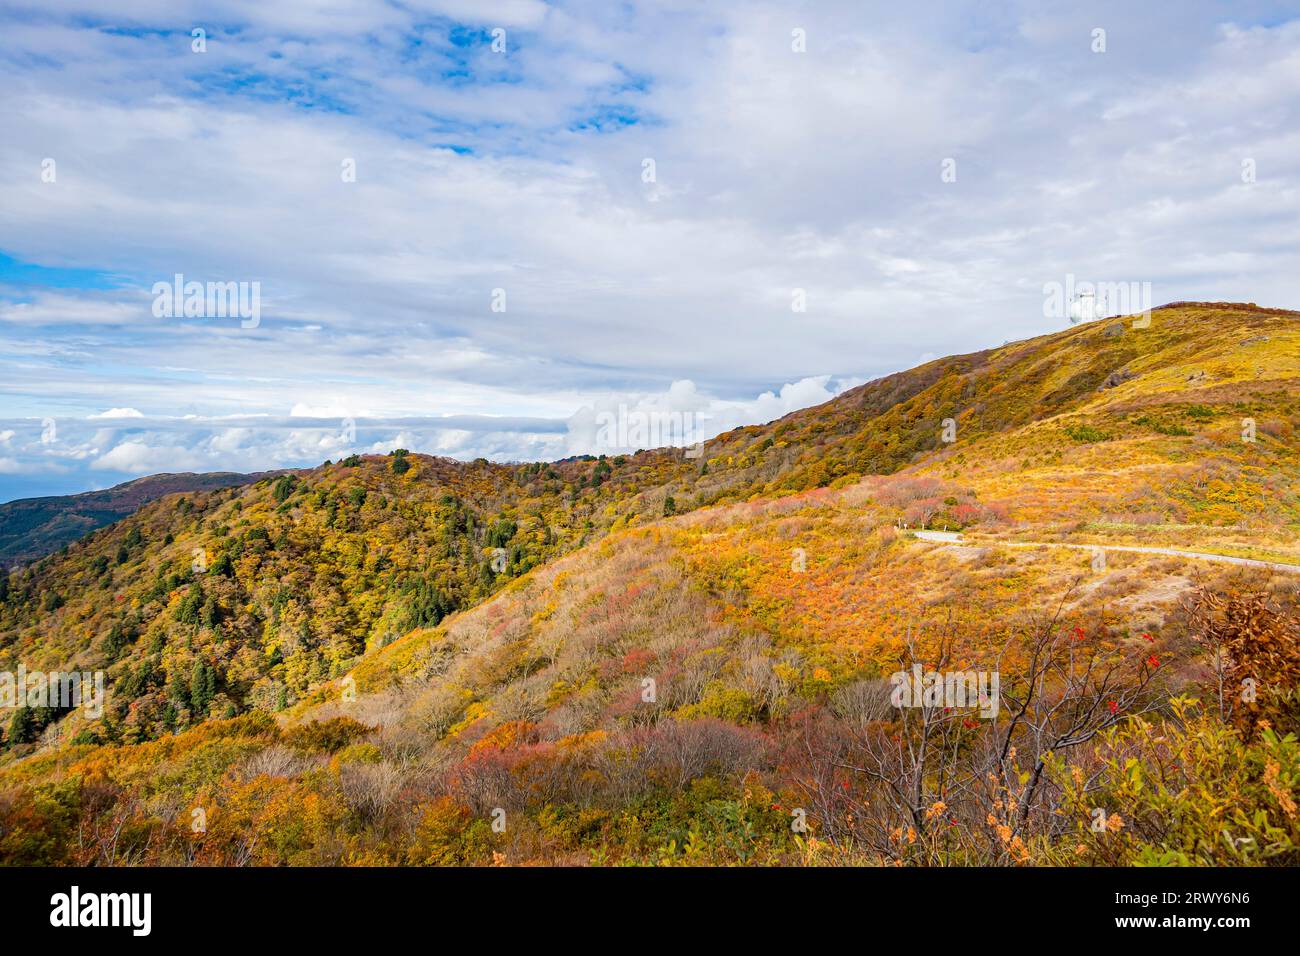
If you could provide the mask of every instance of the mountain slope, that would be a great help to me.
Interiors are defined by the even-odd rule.
[[[10,725],[0,771],[0,857],[56,862],[109,851],[81,836],[115,814],[153,837],[110,852],[218,862],[478,862],[493,859],[679,861],[857,861],[1104,862],[1221,860],[1221,815],[1246,813],[1239,832],[1293,860],[1300,835],[1287,803],[1300,777],[1300,749],[1276,736],[1240,736],[1211,714],[1170,711],[1169,697],[1206,688],[1208,668],[1197,594],[1258,595],[1265,605],[1229,618],[1272,629],[1267,647],[1292,647],[1297,577],[1155,555],[1002,546],[1009,543],[1154,544],[1300,563],[1300,322],[1295,315],[1217,303],[1157,309],[1148,328],[1113,318],[887,377],[768,425],[737,429],[709,442],[698,461],[671,451],[513,467],[402,454],[360,457],[239,487],[160,500],[8,579],[0,619],[0,664],[107,670],[110,692],[104,717],[40,712]],[[882,679],[913,664],[1002,673],[1006,707],[1026,700],[1037,661],[1050,660],[1057,703],[1023,711],[1012,726],[959,713],[941,718],[954,769],[971,782],[959,794],[930,788],[950,775],[925,767],[923,788],[901,802],[843,767],[892,760],[873,735],[928,733],[884,703]],[[1168,787],[1209,786],[1236,810],[1149,804],[1113,848],[1084,843],[1095,793],[1075,793],[1049,742],[1057,715],[1068,715],[1113,750],[1069,751],[1123,805],[1155,800],[1164,788],[1129,794],[1105,761],[1180,764]],[[1291,725],[1299,645],[1264,664],[1271,722]],[[1178,755],[1154,755],[1129,715],[1167,718]],[[785,807],[801,808],[831,852],[793,838]],[[182,824],[195,801],[223,822],[198,843]],[[938,803],[953,805],[951,846],[924,835]],[[913,540],[909,528],[963,529],[962,548]],[[1029,728],[1010,759],[988,749],[988,741]],[[516,821],[501,838],[488,822],[499,808]],[[877,763],[872,780],[906,771]],[[1081,684],[1067,668],[1092,660]]]
[[[1295,862],[1300,856],[1300,824],[1293,812],[1300,758],[1294,736],[1243,741],[1188,704],[1161,728],[1128,730],[1128,715],[1161,720],[1158,701],[1213,688],[1193,620],[1178,602],[1197,582],[1215,592],[1269,585],[1268,577],[1155,556],[1115,553],[1100,574],[1075,551],[1015,551],[991,542],[960,549],[926,545],[894,527],[919,491],[961,492],[904,474],[773,500],[726,506],[618,532],[520,576],[485,602],[373,650],[342,679],[313,688],[276,723],[258,711],[148,743],[51,747],[0,771],[0,858],[33,862],[176,862],[292,864],[605,863],[973,863]],[[907,773],[904,766],[871,767],[890,735],[918,733],[915,723],[892,724],[886,675],[921,661],[940,670],[1000,671],[1006,711],[990,724],[967,710],[942,718],[933,780],[901,806],[873,787],[874,772]],[[1107,679],[1064,714],[1114,733],[1049,776],[1050,801],[1021,821],[1015,806],[1043,754],[1029,730],[1054,729],[1036,710],[1004,766],[987,756],[986,741],[1013,729],[1013,701],[1023,698],[1038,634],[1060,663],[1096,659]],[[1093,805],[1122,808],[1124,836],[1104,844],[1088,836]],[[1225,813],[1248,849],[1236,857],[1218,837]],[[1297,589],[1277,579],[1275,597],[1297,619]],[[130,824],[111,846],[84,835],[108,832],[116,819]],[[1133,793],[1134,760],[1159,782]],[[209,828],[198,836],[188,828],[193,808],[203,808]],[[1075,772],[1095,779],[1087,795],[1068,790]],[[809,839],[791,828],[791,816],[807,820]],[[942,787],[944,763],[962,786]],[[926,829],[940,803],[944,826]]]
[[[680,510],[853,482],[865,474],[914,470],[920,482],[898,521],[935,527],[979,525],[1006,536],[1027,520],[1052,533],[1079,533],[1082,520],[1096,541],[1142,528],[1143,540],[1205,549],[1225,540],[1245,556],[1293,554],[1300,513],[1294,434],[1300,407],[1300,323],[1294,315],[1237,307],[1186,305],[1156,310],[1147,329],[1115,318],[888,376],[768,425],[739,428],[707,443],[702,460],[668,449],[606,459],[513,466],[409,456],[366,456],[240,487],[158,501],[10,579],[0,618],[0,664],[107,668],[116,703],[101,729],[111,739],[146,739],[207,716],[283,707],[414,627],[435,625],[450,612],[474,606],[509,581],[607,532],[659,519],[670,496]],[[195,701],[190,691],[196,670],[212,687]],[[1241,418],[1254,419],[1256,442],[1241,442]],[[934,479],[956,484],[942,495],[923,483]],[[952,419],[954,442],[944,443],[944,419]]]
[[[242,474],[221,472],[200,474],[188,473],[152,475],[126,482],[108,489],[71,495],[21,499],[0,504],[0,567],[11,567],[37,559],[58,550],[92,531],[125,517],[149,502],[173,493],[205,491],[253,482],[274,473]]]

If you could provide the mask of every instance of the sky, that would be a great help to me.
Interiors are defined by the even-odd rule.
[[[697,437],[777,417],[894,370],[1069,327],[1057,290],[1118,283],[1145,306],[1180,300],[1229,300],[1300,309],[1300,3],[1258,2],[760,2],[469,0],[140,0],[109,5],[70,0],[0,0],[0,448],[0,500],[95,489],[157,471],[263,470],[400,447],[463,459],[534,460],[614,450],[607,416],[687,415]]]

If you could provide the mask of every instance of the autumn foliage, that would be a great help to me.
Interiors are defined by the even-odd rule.
[[[891,375],[768,425],[736,429],[708,442],[700,460],[670,449],[542,464],[461,463],[410,453],[358,456],[243,486],[167,497],[0,581],[0,667],[104,669],[110,690],[103,716],[19,707],[6,723],[0,761],[0,862],[29,864],[332,865],[652,864],[1129,865],[1300,864],[1296,687],[1300,684],[1300,574],[1123,549],[1150,546],[1300,565],[1299,333],[1293,316],[1191,304],[1157,312],[1147,330],[1112,319]],[[997,713],[940,704],[901,707],[890,700],[892,674],[920,671],[998,673]],[[928,542],[917,530],[961,531],[960,542]]]

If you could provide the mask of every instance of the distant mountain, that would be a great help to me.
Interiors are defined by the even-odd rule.
[[[144,505],[169,494],[210,490],[246,484],[280,472],[251,474],[216,472],[160,474],[140,478],[103,490],[71,495],[22,499],[0,504],[0,567],[11,567],[37,559],[53,552],[97,529],[133,513]]]

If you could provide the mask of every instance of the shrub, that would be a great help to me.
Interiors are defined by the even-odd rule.
[[[280,503],[284,502],[293,494],[297,487],[298,483],[297,477],[293,475],[287,474],[279,477],[274,483],[272,487],[272,493],[275,500]]]
[[[370,734],[373,728],[345,716],[341,716],[322,721],[315,721],[290,728],[283,734],[286,745],[308,753],[334,753],[361,737]]]
[[[1086,424],[1081,424],[1066,429],[1067,436],[1078,442],[1092,443],[1110,440],[1112,436],[1108,433]]]
[[[1172,703],[1175,721],[1154,725],[1136,717],[1106,733],[1094,750],[1094,765],[1070,768],[1055,762],[1052,772],[1063,793],[1061,816],[1073,822],[1073,830],[1052,850],[1055,861],[1094,865],[1193,865],[1236,866],[1265,862],[1295,866],[1300,860],[1300,817],[1295,798],[1300,784],[1300,746],[1292,733],[1282,737],[1267,728],[1252,743],[1243,743],[1236,731],[1204,712],[1198,701],[1178,697]],[[1108,824],[1103,832],[1093,832],[1098,809]]]

